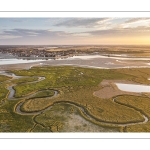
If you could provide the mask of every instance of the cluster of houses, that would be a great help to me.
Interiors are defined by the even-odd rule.
[[[45,50],[31,49],[24,49],[26,50],[22,49],[9,48],[7,49],[0,49],[0,52],[5,54],[8,53],[6,54],[11,54],[17,57],[23,57],[38,58],[52,58],[56,59],[63,58],[71,57],[77,54],[78,53],[74,50],[70,50],[72,49],[65,51],[49,51]]]

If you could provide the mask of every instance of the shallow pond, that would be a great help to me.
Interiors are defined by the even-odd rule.
[[[150,86],[146,85],[131,84],[118,83],[115,83],[120,90],[130,92],[139,92],[137,93],[142,92],[150,92]]]

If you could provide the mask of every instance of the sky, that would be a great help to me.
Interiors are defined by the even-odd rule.
[[[150,45],[150,18],[85,18],[80,18],[0,18],[0,45]]]

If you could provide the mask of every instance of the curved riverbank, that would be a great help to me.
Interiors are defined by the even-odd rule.
[[[138,122],[134,123],[136,122],[126,124],[125,126],[133,125],[142,124],[143,124],[149,121],[148,117],[144,112],[137,108],[133,106],[129,105],[116,101],[116,99],[118,96],[114,98],[113,97],[113,102],[120,105],[125,106],[129,108],[131,108],[138,112],[143,116],[144,120],[144,121]]]
[[[7,88],[9,91],[8,98],[7,96],[8,100],[19,99],[14,97],[15,93],[14,85],[15,87],[17,84],[14,84],[7,87]],[[39,82],[45,79],[45,77],[38,77],[38,79],[39,80],[35,81],[24,83],[19,84],[20,85],[30,83],[28,84],[35,83]],[[34,94],[30,94],[26,96],[20,97],[22,98],[26,98],[26,99],[31,97],[35,95],[36,94],[38,93],[32,93]],[[16,77],[15,80],[17,77],[22,78],[19,76],[15,76]],[[24,78],[24,77],[25,76],[21,77]]]
[[[29,112],[21,111],[21,109],[22,105],[26,102],[24,101],[20,102],[19,104],[17,104],[15,108],[15,112],[21,115],[37,115],[51,108],[53,106],[49,106],[42,110],[33,112]],[[49,98],[53,98],[57,96],[58,95],[58,91],[54,90],[54,95],[51,97]],[[34,95],[38,93],[39,92],[41,92],[39,91],[35,93],[34,94]],[[32,96],[33,96],[33,95],[32,94]]]

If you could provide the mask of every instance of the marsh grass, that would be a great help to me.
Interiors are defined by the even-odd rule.
[[[51,132],[51,129],[48,127],[44,127],[39,124],[38,124],[30,131],[33,132]]]
[[[34,124],[32,118],[32,116],[22,116],[18,114],[17,115],[14,111],[14,108],[16,104],[19,101],[7,101],[4,103],[6,104],[1,107],[0,108],[0,124],[6,124],[4,125],[8,127],[7,128],[3,127],[4,128],[0,128],[0,132],[25,132],[29,129],[32,128],[33,124]]]
[[[3,82],[11,79],[12,78],[2,75],[0,75],[0,82]]]
[[[27,77],[25,78],[21,78],[13,80],[12,79],[12,83],[17,84],[21,84],[31,82],[39,80],[38,79],[38,77]]]
[[[37,94],[31,99],[25,100],[23,106],[22,104],[21,110],[27,112],[32,112],[42,110],[59,102],[68,102],[76,104],[80,106],[86,110],[89,114],[98,120],[93,122],[93,123],[101,126],[102,124],[99,122],[120,123],[124,123],[144,121],[140,113],[133,109],[129,107],[117,104],[112,101],[112,98],[108,99],[102,99],[94,96],[92,92],[99,90],[101,87],[98,86],[101,81],[105,79],[108,80],[127,80],[132,81],[143,84],[150,84],[149,80],[146,79],[150,77],[150,69],[146,68],[140,69],[141,68],[129,69],[95,69],[75,67],[68,66],[62,67],[34,67],[29,70],[17,70],[11,71],[15,74],[21,76],[29,76],[29,78],[13,80],[8,84],[12,84],[14,82],[18,84],[14,87],[16,92],[15,97],[21,97],[38,91],[42,91]],[[60,116],[64,114],[63,113],[80,115],[79,114],[87,120],[89,119],[80,111],[75,111],[75,108],[69,106],[54,107],[50,110],[46,111],[43,115],[38,115],[34,120],[42,124],[35,125],[32,116],[22,116],[18,114],[14,113],[13,107],[20,101],[7,101],[4,106],[1,107],[4,112],[10,110],[5,116],[0,110],[1,120],[0,121],[4,122],[5,130],[12,132],[25,132],[33,128],[32,132],[41,131],[41,132],[48,131],[63,131],[65,116]],[[135,96],[129,96],[122,95],[116,100],[126,104],[131,105],[142,110],[144,112],[149,116],[150,115],[149,102],[150,98],[143,96],[139,97]],[[132,131],[138,132],[139,131],[150,131],[149,122],[144,124],[128,126],[126,130],[131,132]],[[0,85],[0,100],[7,97],[8,90],[5,89],[6,83]],[[44,76],[45,80],[35,83],[28,83],[36,80],[35,76]],[[51,98],[54,92],[49,89],[59,90],[59,94],[57,97]],[[55,117],[46,119],[46,117],[51,115]],[[59,112],[58,116],[53,115],[57,112]],[[77,125],[76,130],[80,129]],[[120,132],[124,130],[120,128]],[[119,127],[116,127],[117,132]],[[63,107],[66,108],[64,112]],[[45,114],[47,116],[42,116]],[[88,121],[92,122],[91,120]]]
[[[5,85],[6,84],[0,84],[0,107],[2,105],[2,101],[6,100],[7,99],[8,91],[5,87],[4,89]]]
[[[52,90],[43,90],[45,91],[40,91],[31,98],[39,98],[52,97],[54,95],[54,91]]]
[[[18,85],[14,87],[16,91],[15,97],[22,97],[22,96],[32,92],[33,91],[44,89],[53,88],[59,88],[66,87],[71,88],[84,86],[85,87],[95,86],[99,84],[103,79],[129,79],[133,77],[128,75],[128,76],[121,73],[116,73],[112,70],[98,69],[91,69],[75,67],[44,67],[40,68],[33,68],[30,70],[29,71],[25,70],[17,71],[18,70],[12,71],[18,75],[31,76],[44,76],[47,78],[46,79],[40,82],[30,84]]]
[[[140,110],[142,113],[146,114],[149,119],[150,119],[150,99],[149,97],[145,97],[131,96],[125,95],[127,96],[119,96],[117,99],[118,102],[128,105],[130,108],[130,106],[135,107],[135,108]],[[130,126],[129,125],[126,129],[127,132],[150,132],[150,121],[146,122],[148,123],[134,125]]]
[[[45,68],[41,68],[41,72],[45,71],[46,80],[38,83],[36,84],[44,84],[48,87],[46,88],[52,88],[50,87],[52,86],[47,84],[47,79],[51,78],[51,82],[53,86],[59,88],[62,92],[59,97],[52,99],[47,98],[43,99],[44,98],[40,98],[33,100],[27,100],[22,107],[23,112],[24,111],[31,112],[41,110],[53,104],[58,101],[68,101],[73,102],[80,105],[86,109],[91,115],[95,117],[101,121],[116,123],[127,123],[134,122],[143,121],[143,118],[140,113],[139,113],[133,109],[122,105],[117,104],[112,101],[112,99],[101,99],[94,96],[93,97],[93,92],[99,89],[98,84],[104,79],[113,79],[134,80],[133,75],[134,70],[123,69],[119,74],[118,72],[120,71],[116,70],[92,69],[83,68],[75,67],[50,67],[46,69],[46,66]],[[32,72],[36,72],[36,68],[30,71]],[[140,77],[135,74],[136,78]],[[39,75],[41,75],[40,72],[39,70]],[[61,86],[63,87],[65,88],[61,88]],[[141,82],[143,81],[142,79]]]
[[[83,117],[80,110],[76,107],[70,104],[62,102],[62,103],[55,104],[51,109],[47,111],[42,114],[38,115],[35,119],[38,123],[42,123],[46,128],[50,128],[52,132],[116,132],[118,131],[119,133],[119,128],[106,126],[99,125],[94,123]]]
[[[149,85],[150,84],[150,80],[147,79],[150,77],[150,68],[132,68],[126,69],[122,68],[124,69],[116,69],[116,72],[126,74],[124,75],[129,75],[133,77],[129,80],[142,84],[146,84]]]
[[[54,104],[55,102],[59,101],[66,102],[64,101],[72,102],[79,105],[88,111],[90,115],[96,118],[98,119],[96,120],[115,123],[121,123],[134,122],[143,121],[143,116],[142,118],[141,114],[134,110],[125,106],[119,105],[113,102],[112,99],[102,99],[95,97],[92,95],[93,91],[95,88],[88,89],[84,88],[85,89],[80,89],[70,92],[65,92],[56,98],[48,99],[50,98],[42,99],[44,98],[27,100],[24,104],[21,109],[24,111],[28,112],[32,112],[45,109],[46,108]]]

